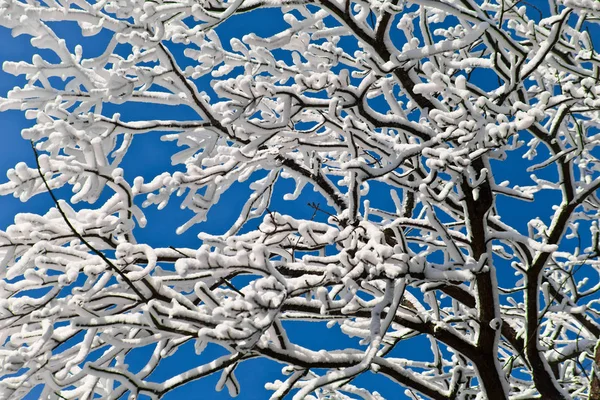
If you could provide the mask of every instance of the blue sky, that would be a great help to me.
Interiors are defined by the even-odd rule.
[[[189,213],[180,210],[178,200],[173,198],[165,210],[159,211],[152,207],[145,209],[149,223],[145,229],[138,229],[137,236],[139,242],[157,246],[175,246],[198,247],[197,232],[222,233],[235,221],[249,193],[247,183],[238,185],[223,196],[221,202],[210,212],[208,222],[196,226],[182,236],[175,235],[175,229],[189,218]],[[166,170],[171,171],[170,157],[176,150],[175,142],[160,142],[160,134],[152,134],[135,141],[122,166],[129,181],[139,175],[150,178]],[[6,171],[20,161],[26,161],[30,166],[34,166],[33,155],[29,142],[21,139],[19,132],[32,124],[18,111],[0,112],[0,125],[3,129],[0,150],[0,171]],[[237,375],[242,387],[241,399],[265,399],[270,395],[263,387],[264,383],[284,378],[280,373],[281,365],[266,360],[252,360],[244,363],[238,370]],[[278,10],[258,11],[232,19],[219,28],[222,42],[227,43],[230,37],[240,37],[252,31],[260,36],[274,33],[284,26]],[[327,329],[324,324],[308,325],[299,321],[287,324],[291,341],[310,348],[332,350],[356,344],[338,332],[337,328]],[[525,203],[503,198],[498,200],[498,206],[505,221],[524,231],[528,220],[536,216],[548,218],[557,199],[553,193],[539,195],[536,203]],[[192,344],[184,346],[173,356],[165,360],[154,375],[157,382],[168,378],[177,370],[181,371],[212,359],[223,351],[212,345],[200,356],[195,356]],[[186,119],[196,117],[185,108],[167,109],[151,105],[113,105],[104,107],[105,116],[120,111],[123,120],[140,120],[151,114],[153,118]],[[39,195],[24,204],[10,196],[0,197],[0,230],[13,222],[14,214],[21,212],[43,213],[53,205],[48,195]],[[167,395],[166,399],[229,399],[226,390],[215,394],[214,387],[219,378],[218,374],[189,384]],[[7,61],[30,60],[35,51],[30,45],[28,37],[12,38],[8,29],[0,28],[0,62]],[[84,38],[79,35],[75,26],[54,24],[57,33],[66,39],[69,47],[82,43],[85,57],[93,57],[95,51],[101,51],[105,37]],[[297,202],[274,201],[272,208],[282,213],[289,213],[301,218],[310,218],[314,211],[306,204],[311,201],[322,202],[309,188]],[[496,181],[509,179],[514,183],[529,184],[533,183],[523,172],[524,163],[518,154],[513,154],[496,172]],[[398,386],[379,376],[369,373],[358,378],[355,383],[380,392],[386,398],[399,399]],[[420,359],[429,358],[429,344],[423,337],[400,344],[394,352],[402,357]],[[24,78],[0,73],[0,97],[13,87],[24,83]],[[147,352],[143,350],[131,357],[130,364],[133,370],[141,368]],[[371,194],[373,203],[388,198],[387,189],[375,187]],[[278,187],[281,195],[293,188],[291,182],[281,182]],[[545,11],[547,2],[538,0],[529,2]],[[63,189],[55,193],[61,198],[68,198],[69,190]],[[201,80],[198,85],[207,85],[200,90],[210,91],[207,80]],[[169,46],[176,54],[182,50],[181,46]],[[480,77],[482,84],[486,77]],[[37,396],[34,392],[31,399]]]

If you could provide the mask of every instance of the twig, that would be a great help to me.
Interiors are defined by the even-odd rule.
[[[243,297],[245,296],[244,293],[239,290],[234,286],[226,279],[224,277],[220,277],[219,280],[228,287]],[[168,247],[186,257],[189,257],[176,248],[172,246],[170,246]]]
[[[145,304],[149,301],[146,298],[127,276],[118,268],[101,252],[95,248],[79,233],[71,223],[63,210],[43,174],[41,168],[39,161],[39,154],[33,141],[31,141],[31,146],[35,155],[35,158],[38,172],[57,209],[68,227],[79,240],[95,254],[101,258],[108,266],[112,270],[118,274],[135,293]]]

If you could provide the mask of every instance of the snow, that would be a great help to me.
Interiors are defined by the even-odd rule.
[[[330,1],[306,5],[261,0],[148,2],[138,1],[73,2],[0,0],[0,24],[31,39],[31,45],[45,51],[30,60],[3,62],[4,71],[25,80],[0,100],[0,110],[22,110],[32,125],[21,133],[34,144],[38,162],[18,162],[0,185],[0,194],[27,200],[51,190],[56,197],[46,214],[20,213],[0,235],[0,397],[24,398],[35,385],[44,384],[43,398],[161,397],[189,381],[220,373],[216,389],[244,396],[235,374],[247,357],[268,357],[285,365],[286,378],[266,385],[276,399],[295,389],[293,398],[382,399],[382,394],[359,386],[357,377],[371,370],[428,397],[589,397],[590,375],[581,369],[596,354],[597,263],[598,115],[597,53],[582,18],[592,24],[600,9],[592,0],[564,0],[539,21],[532,18],[525,5],[509,7],[494,1],[475,2],[416,0],[411,3]],[[138,205],[163,210],[173,200],[189,215],[177,231],[190,247],[171,247],[165,231],[163,248],[141,242],[138,234],[155,211],[145,212]],[[358,348],[340,341],[338,351],[314,351],[292,342],[286,320],[324,321],[341,335],[358,338]],[[179,147],[170,158],[172,166],[151,176],[131,176],[124,162],[152,134]],[[211,343],[224,349],[222,356],[156,383],[151,373],[159,363],[191,339],[198,355]],[[222,31],[252,8],[281,8],[283,27],[266,38],[249,31],[224,43]],[[518,201],[539,201],[542,190],[559,194],[552,215],[535,215],[520,226],[510,226],[499,193]],[[398,341],[420,335],[428,337],[434,362],[419,362],[388,353]],[[203,233],[227,197],[243,184],[250,193],[225,211],[239,217],[217,233]],[[53,28],[74,21],[85,37],[107,36],[97,50],[63,40]],[[107,105],[136,104],[163,108],[169,113],[137,119],[121,114],[106,115]],[[130,349],[151,347],[147,365],[136,372],[128,367]],[[512,341],[532,337],[542,364],[535,364]],[[300,217],[307,194],[320,199],[313,216]],[[495,371],[503,384],[490,393],[482,369]],[[496,164],[516,150],[525,157],[512,165]],[[528,376],[535,373],[552,386],[546,394]],[[179,119],[172,106],[186,108],[192,116]],[[502,289],[508,272],[517,274],[514,285]],[[491,281],[491,293],[481,293],[479,284]],[[533,297],[521,292],[539,282]],[[481,351],[497,355],[481,363]],[[71,198],[62,198],[63,188],[72,190]],[[586,276],[579,280],[579,266],[585,266]],[[534,330],[526,320],[538,317]]]

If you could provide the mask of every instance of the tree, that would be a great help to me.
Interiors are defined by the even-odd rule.
[[[36,124],[21,133],[31,143],[36,162],[11,168],[0,191],[26,201],[34,196],[51,196],[53,206],[44,214],[20,213],[0,236],[2,286],[0,293],[0,398],[24,398],[36,385],[43,385],[42,399],[158,398],[189,382],[219,372],[218,391],[226,386],[233,397],[241,391],[234,372],[252,358],[266,358],[283,365],[283,374],[266,383],[274,398],[381,399],[380,393],[360,386],[360,375],[373,372],[390,380],[412,399],[600,399],[599,245],[600,56],[596,50],[600,3],[592,0],[551,0],[545,5],[516,1],[348,0],[116,1],[0,0],[0,23],[17,35],[28,35],[43,56],[2,65],[6,73],[25,76],[27,82],[0,101],[0,110],[19,109]],[[198,237],[195,246],[152,246],[135,239],[147,221],[141,206],[163,208],[175,193],[192,216],[177,232]],[[122,165],[132,144],[162,133],[164,139],[184,148],[172,157],[174,167],[151,178],[129,178]],[[360,338],[360,345],[328,352],[312,350],[289,339],[292,320],[328,324],[331,333]],[[198,227],[222,196],[238,187],[248,181],[251,194],[241,209],[228,209],[240,217],[221,234],[198,233]],[[207,345],[222,347],[222,356],[161,381],[153,381],[153,371],[167,357],[191,342],[199,355]],[[265,38],[251,32],[225,42],[228,24],[243,23],[267,7],[283,29]],[[188,119],[127,119],[125,110],[132,102],[190,111]],[[397,348],[416,337],[430,340],[429,361],[407,358]],[[76,24],[82,35],[100,38],[95,47],[72,46],[59,36],[60,28]],[[148,362],[137,372],[127,366],[131,351],[150,348]],[[304,201],[308,188],[317,191],[309,205]],[[312,217],[298,218],[299,209],[310,210]],[[297,209],[285,212],[282,197]],[[72,188],[72,197],[63,196],[64,188]],[[527,222],[519,210],[530,210]]]

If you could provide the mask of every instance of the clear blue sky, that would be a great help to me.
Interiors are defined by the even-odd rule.
[[[222,233],[234,222],[249,193],[245,185],[240,185],[223,196],[221,203],[210,212],[208,222],[198,225],[182,236],[175,235],[175,229],[190,216],[180,210],[177,199],[173,199],[167,208],[159,212],[152,207],[145,209],[149,223],[146,229],[137,231],[138,241],[157,246],[183,246],[195,248],[200,245],[195,235],[199,232]],[[160,142],[158,133],[137,139],[122,165],[129,180],[139,175],[150,178],[166,170],[171,171],[170,158],[177,146],[173,143]],[[31,126],[33,121],[26,120],[20,111],[0,112],[0,125],[2,129],[2,140],[0,148],[0,171],[6,171],[20,161],[27,161],[30,166],[34,165],[30,144],[18,135],[21,129]],[[262,388],[266,382],[284,378],[280,373],[281,365],[269,361],[252,360],[244,363],[238,370],[237,375],[242,387],[241,400],[265,399],[271,394]],[[255,12],[232,19],[218,29],[222,42],[227,43],[230,37],[240,37],[250,32],[262,35],[274,33],[284,26],[278,10]],[[287,325],[291,340],[314,349],[339,349],[357,343],[340,334],[336,328],[328,329],[322,324],[309,326],[305,323],[294,322]],[[524,230],[527,221],[535,216],[547,217],[556,198],[550,195],[541,195],[538,202],[531,204],[502,199],[498,205],[505,221]],[[199,357],[194,354],[192,345],[182,347],[174,356],[164,360],[154,376],[158,382],[171,377],[174,371],[182,371],[212,359],[223,351],[212,345]],[[123,120],[138,120],[150,115],[154,118],[185,119],[197,117],[188,110],[159,107],[150,105],[105,106],[104,113],[109,116],[114,112],[121,112]],[[12,197],[0,197],[0,229],[4,229],[13,222],[14,215],[19,212],[44,213],[52,204],[48,195],[39,195],[25,204]],[[166,399],[229,399],[226,389],[220,393],[213,392],[219,374],[189,384],[169,394]],[[11,38],[9,30],[0,27],[0,62],[7,60],[30,60],[35,51],[30,45],[28,37]],[[90,57],[102,50],[101,44],[107,37],[82,38],[77,32],[76,25],[54,25],[59,35],[66,39],[70,48],[79,43],[84,46],[84,57]],[[310,218],[314,211],[306,205],[310,201],[323,201],[309,189],[297,202],[276,201],[271,208],[283,213],[290,213],[303,218]],[[370,373],[362,376],[355,381],[357,385],[376,390],[388,399],[398,399],[402,390],[388,380]],[[531,184],[518,155],[513,155],[497,173],[496,180],[510,179],[512,183]],[[402,357],[420,359],[429,358],[429,344],[423,337],[400,345],[394,352]],[[0,97],[13,87],[24,83],[24,78],[0,73]],[[135,371],[146,359],[142,351],[131,357],[130,364]],[[375,188],[371,194],[374,203],[388,198],[388,191]],[[528,1],[543,10],[547,8],[546,1]],[[58,197],[69,198],[69,190],[57,190]],[[208,81],[199,81],[200,89],[209,91]],[[292,186],[284,184],[278,188],[289,191]],[[177,46],[170,46],[176,54],[182,50]]]

